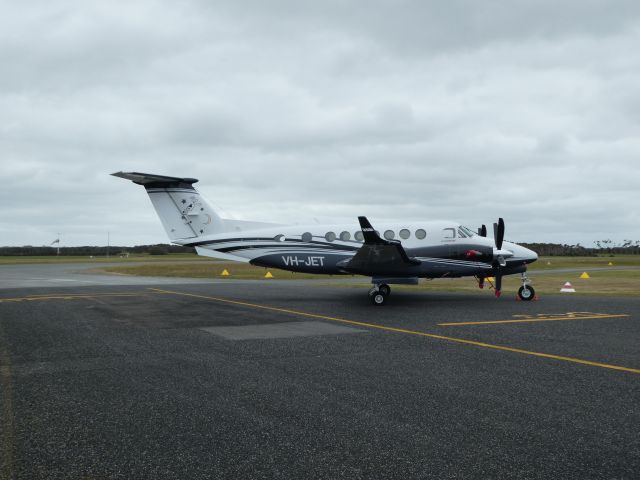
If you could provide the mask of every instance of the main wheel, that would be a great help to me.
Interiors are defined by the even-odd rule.
[[[381,306],[385,304],[386,302],[387,296],[380,291],[374,291],[374,292],[370,294],[370,299],[373,305],[377,306]]]
[[[388,284],[380,284],[378,287],[379,292],[386,296],[390,295],[391,289]]]
[[[528,285],[524,285],[519,288],[518,292],[518,296],[521,300],[526,301],[532,301],[535,296],[535,291],[532,287]]]

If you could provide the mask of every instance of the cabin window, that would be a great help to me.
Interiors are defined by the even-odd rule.
[[[442,232],[442,238],[445,239],[454,239],[456,235],[456,229],[454,228],[444,228]]]
[[[395,233],[391,230],[386,230],[384,233],[384,238],[388,240],[390,240],[394,239],[395,235]]]
[[[336,239],[336,235],[334,232],[330,231],[325,234],[325,238],[328,242],[332,242]]]
[[[312,240],[312,235],[310,232],[306,232],[302,234],[301,238],[303,242],[311,242]]]
[[[280,242],[284,242],[285,240],[285,236],[281,234],[280,234],[276,236],[275,235],[274,240]]]
[[[365,239],[364,238],[362,231],[356,231],[354,234],[355,239],[360,242],[361,242]]]
[[[400,238],[407,240],[410,236],[410,232],[408,229],[404,228],[405,229],[401,229],[399,233]]]
[[[350,232],[346,231],[344,231],[340,233],[340,240],[345,241],[346,241],[350,240],[351,236]]]
[[[426,236],[426,231],[423,229],[417,229],[415,233],[416,238],[422,240],[420,239],[424,239]]]

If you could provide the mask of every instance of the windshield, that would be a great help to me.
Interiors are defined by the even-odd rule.
[[[459,230],[460,230],[466,234],[466,236],[471,237],[477,234],[467,227],[463,226],[459,226]]]

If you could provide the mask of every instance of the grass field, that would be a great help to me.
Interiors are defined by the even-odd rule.
[[[628,255],[585,257],[542,257],[529,267],[529,275],[538,294],[559,294],[559,290],[566,281],[571,282],[577,291],[576,295],[594,294],[603,295],[640,295],[640,256]],[[43,263],[96,263],[96,270],[123,275],[206,278],[250,279],[260,280],[264,279],[267,269],[243,263],[219,261],[191,254],[169,254],[167,255],[131,255],[127,258],[113,257],[97,257],[91,258],[86,256],[68,257],[0,257],[0,265],[32,264]],[[322,282],[332,279],[332,284],[338,284],[347,287],[361,287],[369,284],[369,278],[357,276],[336,276],[295,273],[270,268],[274,280],[314,280]],[[394,286],[393,289],[427,289],[441,291],[457,291],[480,292],[474,278],[446,279],[424,280],[416,287]],[[505,277],[503,283],[503,292],[507,294],[516,292],[520,285],[519,275]],[[591,278],[587,279],[578,278],[583,271],[588,272]],[[105,263],[119,263],[123,265],[100,267]],[[576,269],[572,272],[557,272],[561,269]],[[226,269],[231,274],[225,277],[220,274]]]
[[[640,295],[640,256],[618,256],[614,257],[544,257],[531,266],[530,273],[532,284],[538,294],[557,294],[565,282],[571,282],[579,295],[591,294],[608,295]],[[245,263],[226,262],[180,263],[156,263],[141,265],[127,265],[103,268],[107,272],[130,275],[207,278],[252,279],[258,280],[263,279],[268,269],[252,266]],[[319,280],[336,279],[336,283],[346,286],[360,287],[369,284],[367,277],[351,276],[336,276],[293,273],[275,269],[269,269],[275,280]],[[441,279],[421,281],[420,285],[414,287],[394,286],[394,288],[425,289],[444,291],[459,291],[480,292],[474,278],[463,278],[459,279]],[[505,277],[503,283],[503,292],[507,294],[516,292],[520,285],[519,275]],[[582,271],[588,272],[591,278],[587,279],[579,278]],[[570,272],[556,272],[557,269],[575,269],[580,271]],[[225,269],[231,274],[225,277],[221,275]]]
[[[609,267],[609,263],[612,263],[614,267],[636,267],[640,268],[640,255],[620,255],[618,256],[577,257],[540,257],[539,260],[529,266],[529,271],[546,270],[550,270],[562,268],[600,268]]]
[[[208,278],[263,279],[267,272],[271,272],[275,279],[320,279],[337,278],[336,276],[307,274],[290,272],[276,269],[269,269],[253,266],[247,263],[233,262],[214,262],[210,261],[196,264],[190,263],[170,263],[164,264],[157,263],[153,264],[107,267],[100,269],[107,272],[128,275],[175,277]],[[223,276],[222,272],[226,269],[229,274],[228,278]]]

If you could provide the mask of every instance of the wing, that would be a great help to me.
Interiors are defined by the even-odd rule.
[[[412,275],[415,268],[421,264],[421,261],[414,258],[410,258],[402,246],[400,241],[383,239],[379,236],[366,217],[362,216],[358,218],[364,238],[364,244],[351,259],[341,266],[344,270],[365,275]]]

